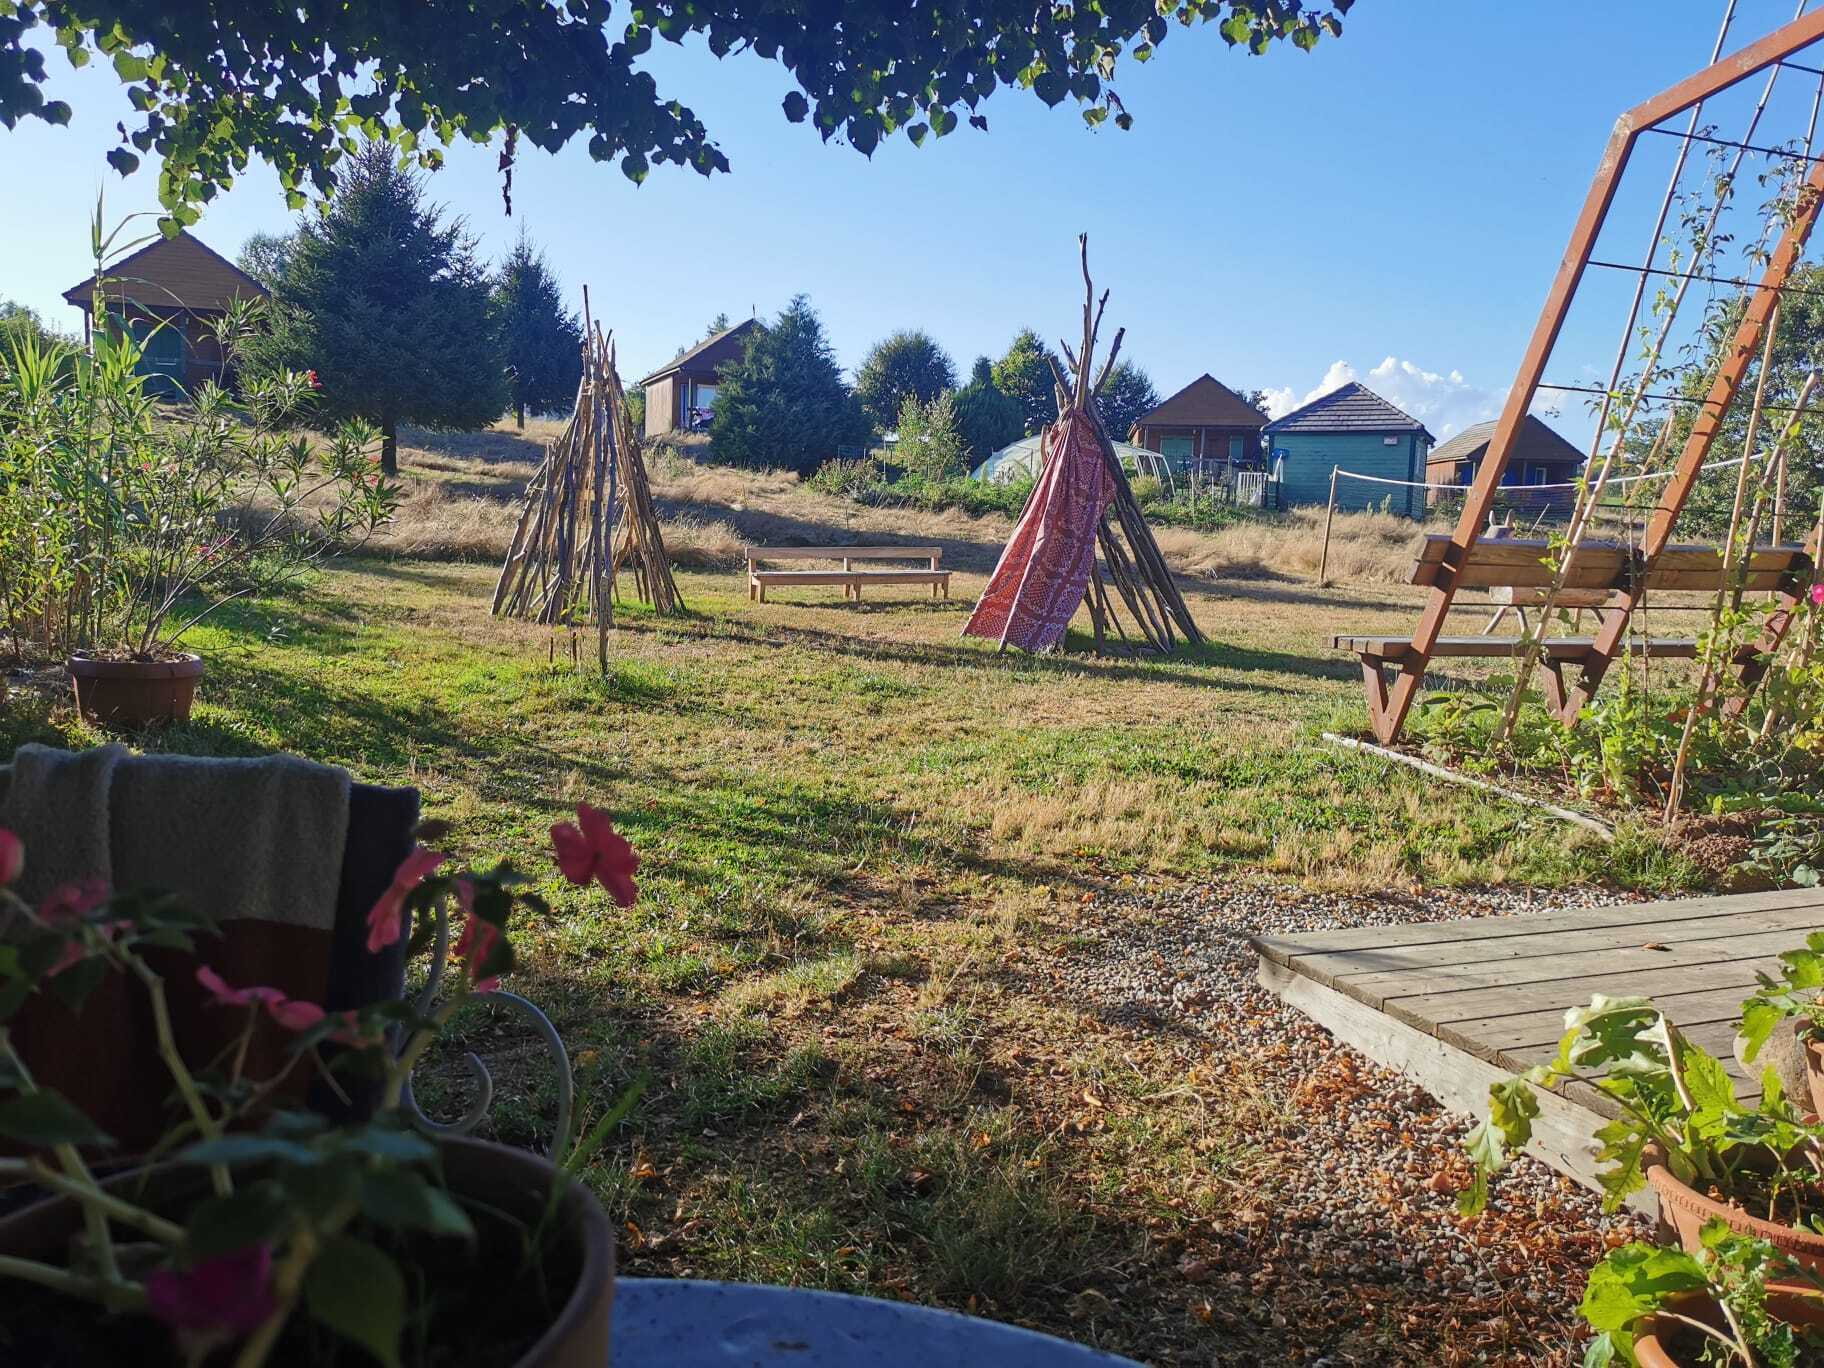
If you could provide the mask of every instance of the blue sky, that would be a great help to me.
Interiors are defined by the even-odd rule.
[[[896,327],[927,328],[964,367],[1029,323],[1053,339],[1077,326],[1076,233],[1088,230],[1097,282],[1113,289],[1109,316],[1163,394],[1207,370],[1236,388],[1265,388],[1286,404],[1352,372],[1428,421],[1439,436],[1492,413],[1505,391],[1609,129],[1620,110],[1702,65],[1714,37],[1722,0],[1358,0],[1341,40],[1256,58],[1226,48],[1214,30],[1175,30],[1151,64],[1124,64],[1116,84],[1136,126],[1088,130],[1075,110],[1004,89],[984,106],[991,131],[882,147],[869,161],[779,114],[789,76],[752,55],[718,62],[701,48],[657,45],[648,62],[665,92],[696,108],[734,166],[715,179],[664,167],[638,188],[576,147],[555,158],[527,150],[515,178],[515,217],[504,219],[492,151],[456,148],[431,193],[467,220],[493,258],[526,223],[579,303],[582,284],[619,337],[624,370],[635,377],[697,337],[715,313],[771,315],[798,291],[811,296],[846,367]],[[73,125],[0,131],[0,181],[10,202],[0,221],[0,293],[70,326],[75,314],[58,296],[86,271],[88,213],[104,187],[109,218],[155,207],[153,175],[117,178],[102,160],[128,107],[104,62],[73,74],[53,56],[54,94],[75,105]],[[275,178],[260,168],[207,210],[197,234],[231,257],[250,233],[289,224]],[[1605,374],[1616,344],[1613,323],[1572,327],[1554,363],[1557,373]],[[1731,49],[1791,17],[1793,0],[1740,0]],[[1636,171],[1654,199],[1664,175],[1645,154]]]

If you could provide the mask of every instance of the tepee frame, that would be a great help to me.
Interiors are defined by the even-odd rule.
[[[623,566],[631,571],[637,596],[661,614],[681,613],[685,607],[674,580],[653,503],[647,473],[616,366],[613,339],[590,319],[585,290],[585,336],[582,349],[582,373],[570,419],[527,488],[524,505],[495,589],[492,612],[546,624],[578,626],[593,620],[598,627],[598,651],[604,666],[618,573]]]

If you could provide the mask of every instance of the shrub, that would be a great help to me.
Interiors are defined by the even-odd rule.
[[[894,453],[896,460],[910,476],[925,482],[939,482],[967,474],[966,449],[957,424],[953,394],[945,391],[927,403],[908,395],[901,404],[898,422],[898,443]]]

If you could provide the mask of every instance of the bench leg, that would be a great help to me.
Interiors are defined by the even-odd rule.
[[[1542,673],[1542,685],[1551,714],[1560,722],[1573,723],[1576,719],[1576,709],[1571,709],[1567,717],[1566,711],[1569,701],[1560,662],[1543,656],[1539,662]]]
[[[758,586],[758,601],[763,604],[767,601],[766,596],[766,585],[763,583]]]

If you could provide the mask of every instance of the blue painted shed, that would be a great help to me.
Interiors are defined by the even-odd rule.
[[[1352,381],[1265,426],[1270,468],[1279,471],[1281,507],[1327,503],[1333,467],[1383,479],[1423,483],[1428,455],[1435,440],[1422,423],[1358,382]],[[1381,507],[1416,518],[1424,517],[1427,507],[1423,488],[1376,484],[1367,481],[1343,479],[1337,483],[1337,508],[1358,510]]]

